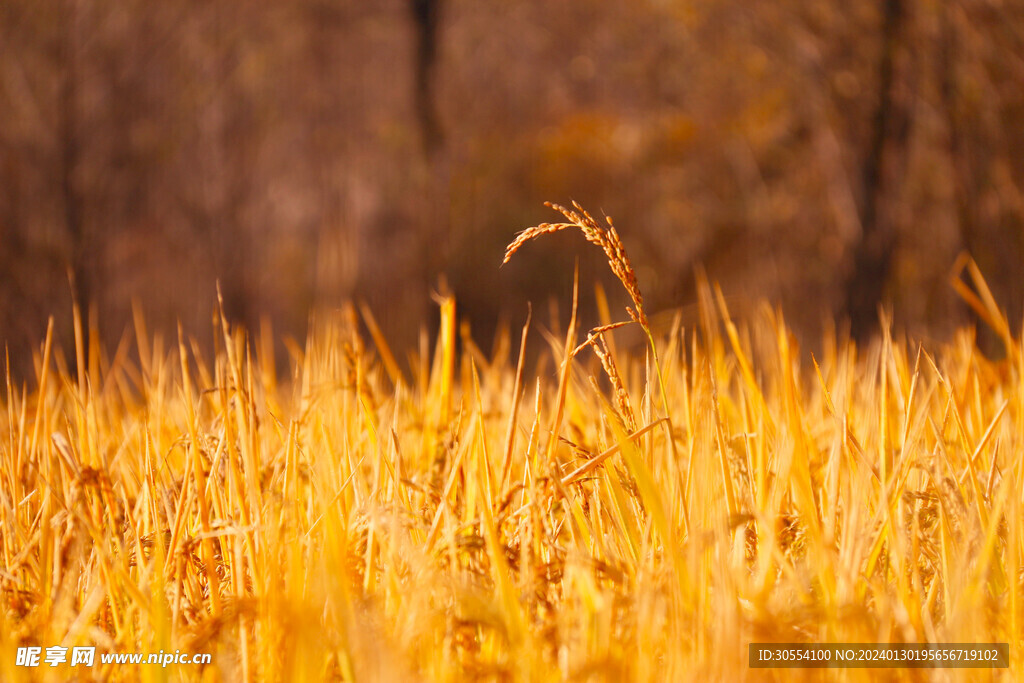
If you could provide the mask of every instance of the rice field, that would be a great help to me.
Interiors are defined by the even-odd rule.
[[[980,353],[971,329],[929,346],[893,333],[888,320],[875,342],[859,347],[837,331],[824,334],[817,357],[800,350],[780,311],[769,306],[735,320],[716,286],[700,283],[698,324],[652,332],[638,282],[617,229],[576,207],[558,207],[566,222],[531,227],[511,242],[506,260],[525,242],[559,230],[578,230],[605,253],[632,304],[623,312],[610,310],[603,292],[577,298],[567,326],[534,319],[484,352],[467,334],[452,296],[438,296],[439,334],[412,351],[390,349],[368,310],[349,306],[318,316],[304,345],[291,344],[289,368],[275,368],[272,331],[252,334],[215,315],[215,353],[205,355],[183,330],[175,340],[149,334],[142,313],[114,352],[100,346],[76,309],[76,348],[57,349],[50,326],[36,354],[34,382],[7,381],[0,404],[0,678],[4,681],[453,681],[1012,680],[1020,675],[1024,549],[1024,352],[972,261],[959,262],[954,285],[1005,347],[996,361]],[[747,647],[752,643],[1009,643],[1010,669],[750,668]],[[100,661],[109,653],[208,653],[209,663],[133,664]],[[95,647],[94,664],[46,663],[53,647]],[[576,309],[584,300],[597,307],[602,326],[578,330]],[[643,345],[616,344],[628,327],[642,331]],[[546,341],[546,351],[527,363],[530,340]],[[23,666],[27,647],[42,648],[38,666]]]

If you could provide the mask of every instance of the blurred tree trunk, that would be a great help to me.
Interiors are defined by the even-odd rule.
[[[246,209],[255,203],[253,187],[254,141],[259,131],[246,94],[239,84],[236,72],[244,58],[246,32],[238,29],[239,9],[226,3],[214,5],[210,16],[211,44],[208,67],[216,85],[211,91],[211,99],[199,115],[209,127],[209,146],[205,151],[205,165],[209,175],[204,227],[211,240],[213,261],[226,315],[232,322],[251,332],[257,328],[260,300],[256,284],[258,264],[254,258],[254,242],[257,238],[251,216],[246,216]]]
[[[444,152],[444,138],[437,111],[435,85],[439,26],[442,9],[442,0],[408,0],[415,31],[414,94],[416,117],[420,131],[426,176],[420,190],[424,193],[424,204],[428,207],[427,220],[421,232],[423,258],[417,261],[417,273],[413,276],[428,288],[437,285],[430,279],[448,271],[451,245],[450,186],[450,160]]]
[[[940,12],[942,24],[940,60],[941,73],[940,77],[942,101],[948,134],[948,152],[950,161],[961,246],[969,252],[974,253],[975,214],[976,200],[966,164],[964,132],[957,104],[957,96],[958,86],[956,73],[957,55],[957,43],[956,30],[951,13],[950,3],[942,3]]]
[[[961,247],[976,259],[980,257],[976,238],[978,223],[976,218],[978,202],[972,177],[972,164],[966,152],[965,132],[957,101],[958,81],[956,73],[958,58],[957,36],[953,15],[953,0],[940,4],[941,38],[939,66],[941,70],[939,77],[942,105],[948,136],[948,155],[952,180],[956,219]],[[984,338],[985,329],[980,324],[980,319],[973,309],[964,304],[969,320]],[[989,348],[994,340],[990,332],[985,339],[978,340]]]
[[[853,259],[853,269],[846,283],[845,309],[850,321],[852,334],[862,341],[877,328],[879,306],[883,299],[885,285],[889,279],[896,240],[892,217],[881,209],[889,180],[885,172],[896,127],[896,102],[894,97],[895,63],[905,16],[904,0],[884,0],[882,22],[882,51],[879,67],[877,107],[874,113],[869,145],[863,168],[863,192],[860,207],[861,237],[855,248]]]
[[[78,0],[66,0],[62,19],[59,50],[60,50],[59,133],[60,165],[60,191],[64,214],[65,228],[70,241],[68,266],[72,281],[72,295],[83,311],[87,313],[92,302],[92,280],[88,255],[86,228],[83,216],[81,195],[76,176],[81,157],[81,130],[78,103],[79,56],[78,43]]]
[[[433,87],[433,77],[437,55],[437,37],[441,5],[441,0],[409,0],[409,8],[415,25],[416,37],[415,66],[414,82],[416,115],[420,129],[422,143],[425,154],[431,156],[443,140],[435,107]]]
[[[946,129],[946,154],[953,195],[953,206],[960,248],[970,254],[989,283],[996,300],[1008,314],[1013,326],[1020,313],[1024,255],[1024,236],[1021,213],[1024,203],[1013,179],[1015,160],[1022,158],[1009,125],[1000,128],[999,121],[1020,120],[1013,113],[1013,101],[1021,112],[1019,70],[1007,68],[1001,55],[1020,52],[1021,36],[1012,30],[991,31],[992,26],[1007,27],[1012,16],[996,6],[975,5],[951,1],[940,4],[939,61],[940,106]],[[970,306],[962,305],[976,330],[978,346],[988,355],[997,356],[1006,352],[999,336]],[[984,40],[977,35],[984,32]]]

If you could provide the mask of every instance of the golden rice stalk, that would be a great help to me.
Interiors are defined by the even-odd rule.
[[[565,223],[543,223],[520,232],[512,242],[507,246],[503,264],[508,262],[513,254],[527,242],[543,235],[577,227],[588,241],[602,248],[612,271],[620,281],[633,301],[633,307],[627,307],[630,318],[645,328],[650,329],[643,305],[643,298],[638,285],[636,275],[627,254],[624,246],[610,217],[605,216],[607,227],[601,225],[584,209],[577,202],[573,201],[574,210],[546,201],[545,205],[561,213],[569,221]]]
[[[601,363],[602,367],[612,386],[614,392],[617,412],[628,432],[636,432],[636,422],[635,415],[616,363],[604,337],[604,333],[628,323],[616,323],[595,328],[588,334],[588,338],[573,351],[573,356],[587,346],[591,346]]]

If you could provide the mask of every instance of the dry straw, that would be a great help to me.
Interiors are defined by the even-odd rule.
[[[544,204],[560,213],[570,222],[564,223],[544,223],[521,231],[507,247],[503,262],[507,263],[515,252],[525,243],[541,236],[567,229],[578,228],[588,241],[600,247],[604,252],[611,270],[620,281],[633,301],[633,307],[626,307],[631,319],[648,329],[648,323],[643,304],[643,298],[638,285],[636,275],[611,217],[605,216],[607,227],[603,226],[575,201],[572,201],[573,209],[549,202]]]
[[[968,257],[957,263],[956,287],[1006,343],[1005,357],[994,361],[980,352],[970,329],[945,344],[924,345],[886,333],[867,348],[827,335],[813,364],[801,353],[778,311],[735,321],[709,284],[699,282],[702,331],[654,340],[632,266],[610,220],[599,224],[577,205],[564,223],[530,228],[509,245],[508,257],[528,239],[574,226],[601,248],[632,300],[629,320],[596,328],[577,345],[573,323],[545,360],[560,363],[557,378],[527,369],[523,327],[517,364],[509,363],[507,331],[490,358],[458,336],[454,298],[439,297],[441,327],[433,352],[425,336],[407,374],[363,310],[372,340],[361,339],[357,311],[317,317],[305,345],[292,344],[287,382],[273,373],[270,333],[256,346],[218,310],[215,349],[205,354],[184,333],[169,345],[135,316],[135,350],[106,355],[74,310],[76,373],[48,327],[29,384],[7,376],[0,416],[0,680],[357,681],[761,680],[748,666],[749,642],[1007,642],[1010,671],[890,669],[886,677],[958,681],[1020,679],[1024,581],[1024,360],[1021,345]],[[93,646],[106,653],[211,653],[211,664],[18,667],[17,649],[32,646]],[[643,325],[652,346],[646,354],[621,353],[610,342],[621,324]],[[593,348],[612,388],[600,384],[576,355]],[[770,681],[809,680],[805,669],[764,670]],[[878,669],[845,669],[844,681],[877,681]],[[663,415],[650,406],[658,381]]]

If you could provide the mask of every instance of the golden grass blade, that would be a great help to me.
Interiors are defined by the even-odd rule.
[[[717,380],[709,362],[705,367],[711,389],[711,402],[720,468],[723,486],[726,496],[725,500],[727,517],[732,519],[738,511],[736,496],[734,489],[732,473],[729,462],[729,452],[725,437]]]
[[[557,390],[557,396],[553,416],[548,429],[548,439],[545,460],[549,468],[554,465],[555,452],[562,423],[569,383],[569,376],[573,358],[571,353],[575,343],[578,295],[578,264],[574,274],[574,280],[571,316],[566,338],[562,363]]]
[[[361,301],[359,305],[360,312],[381,357],[383,363],[393,387],[397,387],[400,383],[404,383],[404,376],[378,324],[369,307],[365,302]]]
[[[561,481],[564,486],[568,486],[580,480],[590,474],[600,466],[609,458],[619,452],[624,445],[634,442],[650,432],[666,420],[666,418],[661,418],[629,434],[625,439],[616,443],[598,455],[592,458],[572,472],[564,476]]]
[[[516,426],[523,393],[522,382],[523,368],[526,352],[526,344],[529,327],[532,317],[532,305],[527,308],[527,317],[522,330],[520,348],[515,373],[515,380],[513,390],[512,407],[509,414],[505,438],[505,447],[500,485],[499,490],[504,491],[507,485],[513,460],[513,452],[515,441]]]

